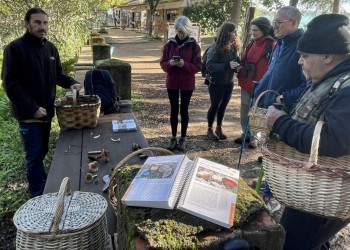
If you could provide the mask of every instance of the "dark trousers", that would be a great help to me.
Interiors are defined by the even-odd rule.
[[[172,137],[176,137],[177,133],[178,121],[178,116],[180,110],[181,122],[181,137],[186,137],[189,120],[189,116],[188,111],[191,98],[193,91],[194,90],[192,90],[167,89],[169,99],[171,108],[170,121],[172,133]],[[180,105],[179,102],[179,98],[181,98],[180,101]]]
[[[336,219],[326,218],[314,215],[291,208],[286,207],[281,218],[280,223],[284,228],[286,232],[286,237],[285,241],[284,250],[324,250],[329,249],[329,239],[333,236],[344,227],[349,223]]]
[[[37,196],[42,195],[44,190],[47,176],[45,172],[44,165],[43,161],[48,151],[49,138],[50,134],[51,126],[51,122],[45,123],[27,123],[19,122],[19,129],[25,153],[26,164],[27,170],[27,175],[29,186],[29,192],[33,197]]]
[[[215,115],[217,118],[217,125],[221,127],[223,120],[227,106],[231,98],[232,93],[233,89],[233,83],[223,84],[214,84],[210,83],[208,88],[209,92],[211,105],[207,113],[208,127],[212,127],[215,119]]]

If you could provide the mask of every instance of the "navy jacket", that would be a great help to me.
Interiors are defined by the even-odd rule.
[[[297,42],[304,32],[301,28],[296,31],[288,35],[281,40],[279,40],[272,54],[268,69],[263,77],[259,82],[254,93],[255,99],[265,90],[274,90],[283,95],[284,103],[290,105],[296,102],[306,87],[306,80],[300,65],[298,65],[299,55],[296,49]],[[266,108],[275,103],[276,95],[271,93],[262,96],[257,107]]]
[[[318,83],[311,86],[313,89],[325,82],[329,78],[331,83],[335,82],[340,75],[346,73],[349,75],[349,79],[334,93],[330,102],[324,112],[324,124],[321,133],[319,151],[319,155],[337,157],[344,155],[350,155],[350,110],[349,106],[350,94],[350,60],[347,60],[338,65],[332,70]],[[306,153],[310,152],[313,133],[315,128],[315,124],[310,124],[299,122],[293,119],[289,116],[285,115],[277,119],[273,126],[273,132],[279,134],[280,139],[301,152]]]
[[[21,37],[17,39],[5,47],[2,71],[2,79],[5,90],[11,102],[12,115],[20,121],[34,118],[34,113],[41,107],[45,108],[48,115],[41,120],[51,120],[54,115],[54,104],[56,92],[56,84],[64,88],[68,88],[76,82],[74,79],[68,76],[63,73],[57,48],[50,42],[45,39],[42,41],[28,32]]]

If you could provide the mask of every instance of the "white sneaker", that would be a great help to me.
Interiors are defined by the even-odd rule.
[[[265,198],[265,202],[268,210],[269,210],[271,214],[272,213],[279,211],[281,208],[281,204],[273,197],[272,197],[268,199]]]

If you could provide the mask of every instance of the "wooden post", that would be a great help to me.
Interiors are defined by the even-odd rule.
[[[131,100],[131,65],[127,62],[114,58],[109,58],[111,59],[100,60],[96,61],[96,68],[100,69],[104,69],[109,71],[112,77],[116,84],[116,90],[115,88],[116,95],[120,96],[122,100]]]

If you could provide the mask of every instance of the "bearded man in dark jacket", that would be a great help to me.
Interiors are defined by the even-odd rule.
[[[267,125],[274,133],[278,134],[280,139],[289,145],[304,153],[309,153],[315,125],[320,119],[324,122],[321,132],[319,150],[319,156],[337,157],[350,155],[350,110],[349,106],[350,94],[350,34],[345,26],[349,25],[349,20],[346,16],[337,14],[325,14],[314,18],[308,25],[307,30],[299,40],[297,48],[300,54],[299,62],[306,77],[312,84],[303,95],[289,117],[284,111],[275,109],[272,105],[268,108],[267,119]],[[333,218],[325,218],[287,207],[284,212],[280,222],[286,230],[285,250],[292,249],[306,250],[315,249],[329,249],[329,239],[349,222]]]
[[[54,115],[54,104],[56,92],[56,84],[64,88],[81,89],[81,85],[72,78],[63,73],[59,55],[57,48],[45,38],[48,30],[48,16],[41,8],[31,8],[25,15],[25,20],[26,33],[21,37],[7,45],[4,52],[4,58],[2,72],[2,78],[5,91],[11,103],[12,115],[18,120],[20,133],[24,147],[27,169],[27,174],[29,185],[29,191],[32,196],[37,196],[42,194],[45,186],[46,178],[43,161],[48,151],[48,146],[51,127],[51,121]]]

